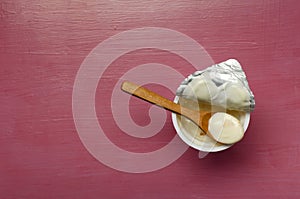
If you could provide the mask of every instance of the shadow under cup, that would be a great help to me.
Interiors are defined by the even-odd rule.
[[[231,147],[233,145],[227,145],[219,143],[214,140],[208,136],[195,124],[190,120],[178,114],[172,113],[172,119],[173,125],[177,133],[182,140],[191,147],[204,152],[215,152],[222,151]],[[200,103],[192,100],[188,100],[181,97],[176,96],[174,100],[175,103],[178,103],[187,108],[198,110],[209,110],[215,112],[226,112],[231,115],[237,118],[241,123],[244,129],[245,133],[247,129],[250,121],[250,113],[235,111],[231,110],[227,110],[223,108],[211,106],[211,105]]]

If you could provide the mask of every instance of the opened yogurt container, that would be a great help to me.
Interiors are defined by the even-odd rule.
[[[250,119],[250,112],[254,110],[255,105],[254,96],[249,86],[244,72],[239,62],[233,58],[224,62],[211,66],[206,69],[201,71],[197,71],[186,78],[180,85],[177,90],[174,102],[191,109],[198,110],[203,110],[215,112],[225,112],[237,118],[240,121],[245,133],[249,125]],[[222,144],[217,142],[205,134],[198,126],[188,119],[183,116],[172,113],[172,121],[176,131],[180,138],[188,145],[200,151],[209,152],[217,152],[227,149],[233,145]]]

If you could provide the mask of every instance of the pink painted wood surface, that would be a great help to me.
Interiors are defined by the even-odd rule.
[[[79,0],[73,1],[1,0],[0,5],[0,128],[0,198],[192,198],[300,198],[300,135],[299,131],[300,107],[300,46],[299,1],[261,1],[257,0],[249,1],[232,0],[226,1],[195,1],[191,0],[171,1],[87,1]],[[198,159],[196,150],[190,149],[179,159],[167,167],[150,173],[134,174],[116,171],[100,163],[87,152],[77,134],[72,115],[72,90],[76,74],[83,60],[94,47],[104,40],[123,31],[147,26],[169,28],[183,33],[201,43],[217,63],[233,57],[238,59],[243,66],[256,98],[257,106],[251,117],[251,123],[244,139],[233,147],[223,152],[210,154],[205,159]],[[123,72],[135,65],[155,61],[173,66],[185,76],[195,71],[184,60],[161,51],[141,50],[124,56],[111,65],[99,83],[99,91],[95,99],[104,98],[96,107],[99,119],[108,131],[113,132],[110,136],[118,146],[139,152],[147,151],[158,148],[166,143],[176,134],[169,115],[167,123],[161,133],[147,141],[124,136],[113,121],[110,109],[111,86],[121,77],[119,65]],[[139,125],[145,125],[149,120],[145,103],[134,101],[139,104],[132,107],[132,116]],[[167,97],[173,98],[171,91],[159,87],[158,91],[165,91]]]

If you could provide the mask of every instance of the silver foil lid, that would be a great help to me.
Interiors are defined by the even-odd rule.
[[[215,105],[223,107],[227,109],[236,110],[247,111],[245,112],[253,111],[255,107],[255,102],[253,93],[250,88],[244,72],[240,64],[236,59],[230,59],[226,61],[218,64],[216,64],[211,66],[201,71],[197,71],[190,75],[182,82],[177,90],[176,95],[184,98],[196,100],[209,103]]]

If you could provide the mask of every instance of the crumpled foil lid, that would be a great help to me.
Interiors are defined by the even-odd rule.
[[[255,102],[253,93],[250,88],[244,72],[240,64],[236,59],[230,59],[226,61],[218,64],[216,64],[211,66],[201,71],[197,71],[189,76],[182,82],[177,90],[176,95],[187,99],[191,99],[196,100],[218,106],[228,109],[232,110],[247,111],[245,112],[253,111],[255,107]]]

